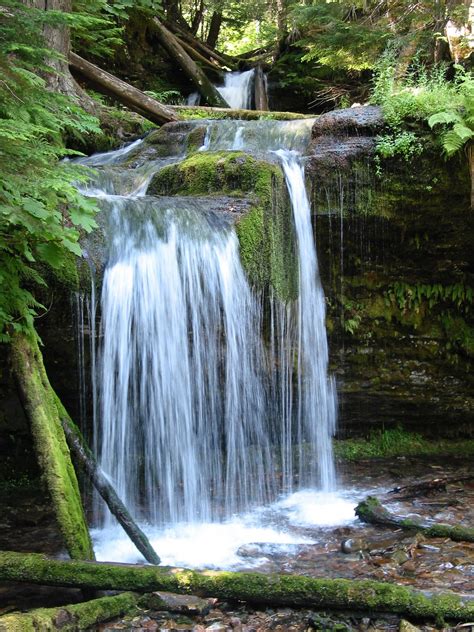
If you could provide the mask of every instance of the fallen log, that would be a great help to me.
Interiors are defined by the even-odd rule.
[[[231,70],[237,70],[238,66],[235,59],[222,53],[219,53],[199,39],[195,37],[188,31],[186,31],[180,27],[175,23],[169,22],[165,23],[166,28],[174,33],[182,39],[188,42],[193,48],[197,49],[205,56],[212,58],[222,66],[225,66]]]
[[[180,44],[190,56],[192,58],[197,62],[213,71],[215,73],[221,75],[225,72],[223,68],[216,62],[208,59],[195,49],[189,44],[178,36],[177,35],[177,39]]]
[[[415,497],[435,494],[441,492],[446,492],[448,484],[463,483],[474,479],[474,475],[468,475],[464,476],[443,477],[426,480],[421,481],[417,483],[400,487],[396,487],[387,493],[392,494],[398,499],[410,499]]]
[[[474,529],[457,525],[455,526],[438,523],[419,522],[412,519],[405,518],[389,512],[375,497],[370,496],[356,506],[355,512],[361,521],[372,524],[400,528],[406,530],[417,531],[428,537],[447,537],[454,541],[461,541],[474,542]]]
[[[35,609],[25,613],[15,612],[0,616],[0,632],[46,632],[52,630],[61,630],[69,632],[79,632],[94,627],[98,624],[131,612],[136,607],[141,595],[127,592],[121,594],[54,608],[43,608]]]
[[[195,86],[198,91],[211,106],[228,107],[228,104],[215,87],[209,80],[203,71],[191,58],[181,45],[174,34],[169,31],[165,27],[157,18],[153,18],[152,22],[155,33],[159,41],[163,47],[168,53],[172,60],[176,62],[182,69]]]
[[[69,56],[69,65],[76,71],[99,88],[111,95],[126,106],[144,116],[155,123],[161,124],[173,121],[177,121],[179,118],[173,110],[134,87],[79,56],[71,52]]]
[[[255,110],[266,111],[270,110],[269,109],[266,82],[265,76],[263,72],[262,68],[259,64],[255,71],[254,85],[255,105]]]
[[[93,455],[86,446],[79,430],[72,421],[63,417],[61,421],[69,447],[73,455],[85,472],[113,514],[136,547],[149,563],[158,565],[161,561],[145,534],[135,522],[113,487],[109,482],[98,465]]]
[[[404,586],[369,580],[324,579],[287,575],[270,575],[221,571],[196,571],[177,568],[69,560],[52,560],[41,554],[28,554],[2,551],[0,555],[0,580],[57,586],[82,587],[142,592],[165,591],[259,604],[316,608],[324,608],[405,614],[420,619],[442,618],[469,622],[474,616],[474,602],[465,597],[449,593],[428,596]]]
[[[11,364],[24,409],[29,420],[39,465],[50,495],[54,512],[69,555],[74,559],[94,559],[94,553],[83,509],[78,483],[61,423],[57,397],[48,380],[41,353],[36,340],[23,334],[17,334],[11,340]]]
[[[204,106],[192,105],[194,106],[184,105],[172,105],[172,109],[176,111],[182,118],[187,119],[205,118],[214,119],[230,119],[253,120],[266,119],[286,121],[287,120],[297,120],[307,118],[315,118],[315,115],[307,115],[291,112],[283,112],[237,109]]]

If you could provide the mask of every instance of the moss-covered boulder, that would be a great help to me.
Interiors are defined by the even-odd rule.
[[[236,220],[236,229],[240,244],[242,263],[252,285],[259,290],[270,289],[284,301],[297,296],[297,263],[295,251],[295,238],[290,205],[282,171],[278,165],[261,160],[240,151],[225,152],[206,152],[193,154],[180,163],[167,166],[157,173],[152,180],[147,193],[154,195],[213,195],[222,194],[249,197],[251,204],[250,209]]]

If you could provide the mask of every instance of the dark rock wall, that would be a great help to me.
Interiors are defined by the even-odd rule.
[[[470,370],[474,354],[473,289],[474,271],[472,254],[473,216],[469,208],[469,172],[463,156],[445,163],[428,132],[423,138],[424,152],[416,161],[407,162],[399,158],[382,161],[375,158],[375,135],[382,131],[382,122],[377,108],[359,108],[321,116],[315,124],[307,170],[313,204],[314,222],[321,273],[328,303],[328,326],[332,366],[337,377],[340,402],[340,434],[357,434],[398,424],[431,435],[473,436],[474,379]]]

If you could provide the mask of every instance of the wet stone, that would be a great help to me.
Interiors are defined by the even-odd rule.
[[[162,591],[157,591],[147,596],[148,607],[158,610],[165,610],[176,613],[191,614],[207,614],[213,604],[214,600],[210,599],[203,599],[196,596],[180,595],[174,593]]]

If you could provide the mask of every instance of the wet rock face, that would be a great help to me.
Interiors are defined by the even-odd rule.
[[[364,106],[337,110],[324,114],[317,118],[312,129],[312,139],[308,149],[308,154],[310,158],[308,169],[310,173],[323,173],[330,177],[332,169],[349,169],[351,161],[373,154],[375,147],[375,137],[384,127],[383,118],[379,107],[371,106]]]
[[[309,151],[307,171],[311,192],[320,269],[327,300],[331,360],[338,384],[341,434],[356,434],[398,423],[429,435],[472,436],[474,432],[472,415],[474,383],[468,367],[474,356],[474,332],[472,292],[474,281],[470,237],[474,230],[472,214],[469,210],[469,176],[466,162],[461,158],[446,163],[428,133],[420,130],[424,152],[411,162],[396,157],[384,160],[375,156],[375,136],[384,131],[379,109],[362,107],[330,113],[317,118]]]

